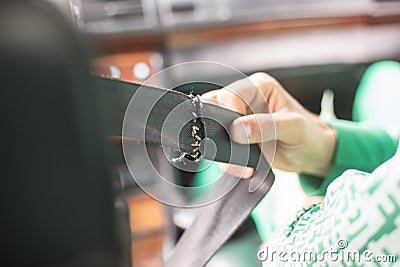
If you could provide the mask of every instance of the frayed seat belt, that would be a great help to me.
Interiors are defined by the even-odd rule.
[[[207,197],[212,200],[221,196],[221,192],[229,192],[207,206],[202,207],[194,221],[188,229],[186,229],[169,258],[165,262],[164,267],[199,267],[204,266],[250,214],[255,207],[268,192],[274,181],[274,175],[268,163],[257,145],[244,145],[231,142],[229,135],[224,129],[228,129],[233,120],[241,115],[219,106],[206,103],[194,104],[193,97],[176,91],[151,87],[104,78],[94,77],[96,85],[107,97],[109,111],[114,113],[116,119],[122,123],[124,117],[129,110],[128,106],[136,92],[140,92],[140,101],[134,103],[136,110],[148,110],[148,105],[153,104],[149,116],[134,116],[134,125],[144,125],[146,132],[144,137],[134,131],[124,134],[123,138],[132,139],[161,145],[163,138],[161,133],[168,135],[167,131],[162,131],[163,123],[174,109],[179,106],[179,110],[173,114],[173,121],[187,120],[186,114],[193,114],[197,120],[191,121],[180,130],[193,133],[186,138],[178,138],[179,143],[162,143],[180,149],[184,155],[189,154],[188,158],[195,161],[198,156],[212,160],[256,168],[252,179],[241,180],[232,188],[232,182],[235,178],[227,174],[220,178],[213,190]],[[193,128],[200,139],[207,138],[213,140],[217,147],[216,152],[212,157],[206,153],[202,155],[190,154],[193,150],[194,135]],[[111,129],[110,135],[122,136],[121,128]],[[249,153],[245,160],[232,154],[234,150],[234,154]],[[173,140],[167,135],[163,140]]]

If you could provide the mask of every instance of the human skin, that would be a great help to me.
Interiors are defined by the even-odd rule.
[[[276,79],[265,73],[256,73],[246,78],[236,81],[222,89],[210,91],[201,96],[204,101],[215,103],[229,108],[244,115],[233,122],[230,127],[230,134],[234,142],[245,144],[259,143],[262,151],[272,166],[281,170],[314,175],[320,177],[325,177],[332,166],[336,145],[336,132],[316,115],[308,111],[287,92]],[[229,173],[243,172],[242,178],[249,178],[253,174],[253,169],[231,165],[222,167]],[[270,150],[272,142],[276,149],[273,155]]]

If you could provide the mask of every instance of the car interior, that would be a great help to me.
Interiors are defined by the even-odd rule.
[[[150,80],[155,87],[171,82],[177,84],[187,80],[213,80],[220,88],[242,77],[231,72],[211,72],[206,68],[182,68],[170,71],[159,80],[151,80],[152,75],[170,67],[188,62],[216,62],[233,68],[246,75],[258,72],[266,72],[273,76],[307,109],[316,114],[353,120],[352,107],[357,88],[366,69],[373,63],[387,60],[400,61],[400,0],[326,0],[322,1],[300,0],[64,0],[32,1],[3,1],[0,5],[0,61],[2,88],[3,147],[7,161],[3,161],[4,175],[1,184],[0,204],[4,212],[1,217],[0,238],[2,244],[1,263],[25,266],[116,266],[159,267],[172,252],[180,237],[196,215],[196,209],[179,208],[164,204],[142,190],[140,183],[157,188],[158,181],[144,168],[137,170],[134,178],[126,164],[120,134],[125,107],[111,106],[107,101],[112,97],[94,83],[90,76],[100,76],[140,84]],[[274,229],[284,226],[299,207],[322,200],[304,196],[293,174],[276,171],[276,176],[286,177],[275,184],[259,213],[248,218],[214,256],[206,266],[230,267],[261,266],[255,253]],[[183,186],[190,186],[200,179],[198,174],[177,169],[168,162],[159,146],[148,144],[147,152],[158,172]],[[215,88],[206,83],[197,87],[181,85],[175,89],[186,94],[200,95]],[[139,162],[146,156],[138,153],[133,155]],[[176,197],[189,198],[194,196],[176,193]]]

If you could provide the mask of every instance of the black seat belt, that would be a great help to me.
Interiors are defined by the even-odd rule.
[[[229,192],[223,197],[202,208],[192,224],[184,233],[178,242],[172,254],[165,262],[165,267],[197,267],[204,266],[250,214],[254,208],[268,192],[274,181],[274,176],[268,163],[257,145],[243,145],[231,142],[226,130],[232,122],[239,115],[234,112],[208,103],[198,103],[190,96],[176,91],[156,88],[104,78],[94,77],[97,88],[105,91],[109,109],[122,124],[123,119],[130,110],[129,103],[136,92],[139,97],[140,101],[134,102],[136,115],[132,117],[132,127],[123,132],[118,128],[112,130],[110,134],[137,141],[143,141],[161,145],[161,140],[167,140],[162,145],[172,146],[179,149],[190,160],[197,160],[197,156],[221,162],[229,162],[234,164],[256,168],[252,179],[241,180],[230,190],[235,179],[226,174],[219,180],[214,189],[207,197],[211,200],[220,196],[222,192]],[[216,153],[211,155],[204,150],[201,154],[193,153],[193,135],[188,134],[178,138],[174,143],[173,133],[167,130],[162,132],[163,122],[168,119],[176,123],[176,125],[170,125],[171,129],[180,128],[179,130],[190,132],[196,125],[200,139],[207,138],[213,140],[216,146]],[[145,135],[141,137],[141,132],[134,129],[141,125],[145,127]],[[188,116],[194,113],[197,120],[188,120]],[[142,116],[141,111],[145,113],[150,110],[149,116]],[[173,116],[172,120],[167,116]],[[244,159],[242,154],[247,155]]]
[[[203,208],[196,217],[194,221],[181,237],[172,254],[167,260],[164,267],[195,267],[204,266],[218,250],[222,246],[249,215],[254,208],[270,189],[274,180],[272,172],[269,172],[268,177],[262,185],[252,194],[247,191],[251,180],[243,180],[238,183],[232,191],[223,198]],[[220,191],[225,189],[218,184],[215,189],[211,194],[219,194]],[[266,173],[256,171],[255,176],[264,176]]]

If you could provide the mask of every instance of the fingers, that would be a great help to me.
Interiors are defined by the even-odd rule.
[[[225,163],[218,163],[218,165],[224,172],[240,178],[245,179],[251,178],[254,172],[254,169],[249,167],[244,167],[242,166]]]
[[[241,114],[259,113],[264,112],[270,112],[268,105],[272,94],[279,86],[276,80],[267,74],[263,73],[256,73],[246,78],[238,81],[231,84],[224,88],[223,92],[217,95],[217,100],[222,101],[227,104],[233,103],[239,109],[247,111],[247,112]]]
[[[275,129],[273,121],[272,115],[263,113],[264,114],[255,114],[241,117],[235,120],[232,124],[230,128],[230,133],[234,141],[243,144],[255,143],[259,143],[272,140],[275,136]]]
[[[263,114],[254,114],[241,117],[235,120],[232,124],[230,129],[230,133],[234,141],[239,143],[246,144],[266,142],[276,140],[291,144],[296,142],[296,137],[298,134],[298,130],[301,129],[301,117],[293,113],[281,111],[271,114],[261,113]]]
[[[220,90],[212,90],[207,92],[202,95],[201,94],[201,99],[204,101],[211,100],[215,100],[217,99],[217,95]]]
[[[250,143],[257,143],[278,140],[290,144],[294,144],[300,138],[296,136],[302,125],[301,116],[296,112],[291,112],[288,110],[296,110],[297,103],[282,87],[274,78],[267,74],[263,73],[256,73],[246,78],[237,81],[220,90],[214,90],[203,95],[203,99],[208,99],[213,101],[217,101],[220,106],[224,106],[242,114],[254,114],[241,117],[232,123],[230,132],[234,141],[245,144]]]
[[[228,108],[242,114],[246,114],[264,112],[269,112],[268,100],[274,91],[279,87],[279,83],[273,78],[267,74],[263,73],[256,73],[248,77],[237,81],[236,81],[222,89],[208,92],[202,95],[202,99],[206,102],[217,103],[214,101],[218,101],[218,105]]]
[[[247,105],[241,98],[241,97],[229,89],[223,88],[224,89],[210,91],[202,95],[201,97],[204,102],[218,105],[225,108],[230,109],[241,114],[247,114]]]
[[[251,178],[254,172],[254,169],[247,167],[225,163],[218,163],[218,166],[226,173],[245,179]],[[206,93],[201,96],[202,100],[203,101],[209,103],[223,105],[223,103],[217,101],[218,95],[219,94],[225,95],[225,97],[234,98],[238,96],[235,96],[235,95],[228,91],[229,92],[221,92],[224,90],[214,90]],[[236,108],[235,104],[230,104],[230,108],[238,112],[240,108]],[[233,102],[235,103],[236,99],[232,99],[234,100]],[[242,104],[239,101],[238,105]],[[220,95],[220,99],[222,98]]]
[[[202,95],[202,100],[209,103],[213,103],[235,111],[245,115],[255,113],[252,115],[248,115],[237,119],[232,123],[230,131],[233,140],[239,143],[245,144],[252,143],[261,143],[277,140],[277,131],[274,119],[278,119],[280,127],[279,130],[280,137],[285,138],[284,125],[285,117],[281,115],[281,109],[286,106],[287,98],[278,82],[266,73],[256,73],[244,79],[235,82],[221,89],[208,92]],[[228,164],[218,164],[225,172],[243,178],[251,178],[255,170],[251,168]],[[268,158],[272,161],[273,155]],[[275,146],[275,142],[271,142]],[[269,150],[275,151],[273,148]],[[272,110],[269,106],[272,105]],[[276,113],[271,114],[271,111]]]
[[[237,94],[229,88],[227,89],[223,88],[217,95],[216,100],[221,103],[221,106],[232,110],[238,113],[243,114],[248,114],[247,110],[248,106],[244,99],[242,98]]]

